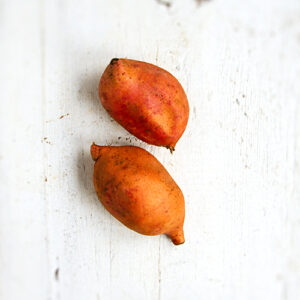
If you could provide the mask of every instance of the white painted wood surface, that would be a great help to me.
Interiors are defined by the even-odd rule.
[[[2,0],[0,4],[0,287],[0,300],[83,299],[157,299],[300,300],[300,122],[299,118],[300,76],[300,2],[296,0],[231,0],[221,1],[169,0],[169,6],[154,0],[104,0],[68,1],[32,0],[28,1]],[[93,164],[88,150],[93,141],[99,144],[138,145],[153,153],[166,167],[183,190],[186,200],[185,245],[174,247],[166,237],[145,237],[129,230],[109,215],[98,201],[92,183]],[[173,73],[185,87],[190,103],[191,112],[188,127],[172,157],[167,150],[141,143],[110,119],[98,100],[97,91],[98,79],[112,57],[127,57],[155,63]]]

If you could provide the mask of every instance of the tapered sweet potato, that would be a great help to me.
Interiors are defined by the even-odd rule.
[[[189,107],[186,95],[182,87],[175,77],[165,70],[148,63],[126,59],[113,59],[107,67],[100,80],[99,87],[99,97],[104,107],[115,120],[131,133],[140,139],[150,144],[166,147],[173,151],[177,142],[182,135],[187,125],[189,114]]]
[[[94,144],[91,147],[91,153],[92,157],[95,161],[94,172],[94,183],[95,189],[100,200],[105,207],[112,215],[129,228],[139,233],[146,235],[152,235],[167,234],[172,240],[175,245],[184,243],[184,239],[183,226],[185,214],[185,206],[183,194],[180,189],[164,167],[155,157],[145,150],[138,147],[130,146],[123,146],[119,147],[109,146],[98,146]]]

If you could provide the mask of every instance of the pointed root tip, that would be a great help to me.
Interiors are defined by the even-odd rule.
[[[172,241],[174,245],[179,245],[184,243],[185,241],[185,239],[183,229],[181,229],[175,232],[173,232],[169,234],[168,235]]]
[[[170,150],[170,151],[172,155],[175,150],[175,146],[167,146],[166,148]]]
[[[100,156],[102,147],[97,145],[93,142],[93,144],[92,144],[90,149],[91,155],[93,160],[96,161]]]

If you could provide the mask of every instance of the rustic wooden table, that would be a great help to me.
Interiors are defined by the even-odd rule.
[[[300,298],[300,83],[300,2],[296,0],[213,0],[209,1],[177,0],[167,2],[151,0],[88,0],[84,1],[16,0],[2,0],[0,4],[0,205],[0,300],[15,300],[148,299],[296,300]],[[183,190],[186,201],[185,244],[176,247],[164,236],[146,237],[129,230],[109,215],[98,201],[92,183],[93,164],[88,150],[93,141],[102,144],[141,146],[155,155],[166,167]],[[132,136],[111,119],[101,106],[97,94],[98,79],[112,57],[127,57],[154,63],[170,71],[180,80],[188,95],[191,111],[188,127],[172,157],[167,150],[142,143]]]

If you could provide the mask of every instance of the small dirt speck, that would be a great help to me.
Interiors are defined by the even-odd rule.
[[[52,145],[52,143],[46,139],[49,139],[46,137],[44,137],[41,141],[43,144],[44,142],[50,145]]]
[[[54,275],[56,280],[58,281],[59,279],[59,268],[56,268]]]
[[[244,116],[247,117],[248,117],[247,113],[245,112],[244,111]]]
[[[69,113],[62,115],[59,117],[59,119],[63,119],[64,117],[69,116]]]
[[[122,137],[118,137],[118,140],[122,139],[120,138]]]
[[[207,2],[210,0],[195,0],[198,6],[199,4],[200,6],[203,2]]]
[[[238,99],[236,99],[236,102],[239,106],[240,104],[240,103]]]
[[[47,182],[48,181],[46,176],[45,175],[44,181]]]
[[[172,3],[168,1],[160,0],[156,0],[158,4],[160,4],[166,6],[168,8],[170,8],[172,5]]]

